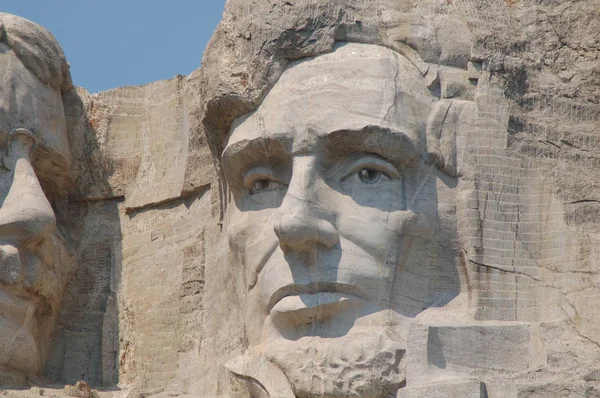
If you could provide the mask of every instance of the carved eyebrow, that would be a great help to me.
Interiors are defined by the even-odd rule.
[[[332,132],[327,135],[320,138],[320,145],[327,153],[332,158],[342,157],[350,155],[359,151],[369,153],[373,153],[391,161],[393,163],[401,168],[412,167],[419,163],[422,156],[419,143],[414,141],[409,134],[402,131],[396,130],[386,127],[375,125],[369,125],[359,129],[346,129]]]
[[[231,144],[226,147],[222,154],[221,159],[226,179],[230,181],[240,178],[243,170],[252,165],[269,163],[272,159],[273,163],[278,163],[287,158],[291,157],[289,150],[291,146],[291,137],[283,135],[274,135],[272,136],[262,136],[250,139],[241,140]],[[262,155],[266,153],[267,159]]]
[[[343,129],[330,132],[317,138],[317,148],[327,154],[328,159],[340,159],[358,152],[364,152],[373,153],[387,159],[400,168],[412,167],[420,161],[422,155],[419,150],[420,146],[405,132],[377,125],[369,125],[356,129]],[[232,181],[239,179],[243,170],[249,166],[262,163],[279,163],[292,157],[293,135],[283,133],[281,134],[263,135],[254,138],[237,141],[227,146],[223,152],[221,158],[226,179]],[[263,155],[267,153],[267,160]]]

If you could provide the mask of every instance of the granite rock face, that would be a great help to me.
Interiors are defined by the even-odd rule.
[[[60,48],[46,31],[13,16],[0,13],[0,63],[6,76],[0,94],[0,143],[3,155],[1,224],[0,348],[16,358],[0,355],[1,385],[33,383],[40,377],[71,384],[82,378],[95,387],[120,385],[114,396],[283,397],[504,397],[600,396],[599,242],[600,222],[600,122],[600,3],[596,1],[479,0],[410,1],[227,0],[224,15],[204,55],[202,67],[189,76],[94,94],[72,87]],[[26,252],[41,258],[55,277],[28,284],[32,274],[14,267]],[[16,318],[17,301],[30,302],[29,317]],[[10,85],[11,76],[27,76],[26,86]],[[41,233],[27,238],[11,225]],[[19,343],[25,329],[36,342]],[[13,225],[11,214],[32,215]],[[51,227],[30,229],[46,219]],[[44,98],[44,109],[28,98]]]

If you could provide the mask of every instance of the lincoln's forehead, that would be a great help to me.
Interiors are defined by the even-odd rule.
[[[347,43],[337,47],[333,52],[290,64],[268,96],[287,94],[291,91],[299,93],[318,92],[334,87],[343,90],[379,90],[388,94],[396,89],[416,95],[425,93],[418,93],[423,87],[418,87],[418,80],[423,80],[419,72],[409,61],[392,50],[381,46],[352,43]]]
[[[264,135],[289,137],[295,141],[306,140],[307,135],[325,135],[333,131],[358,129],[370,125],[378,125],[406,132],[417,130],[422,118],[427,118],[420,113],[433,101],[420,73],[408,60],[389,49],[380,46],[361,44],[345,44],[338,47],[334,52],[292,64],[282,75],[256,112],[245,118],[237,121],[230,134],[228,145],[244,140],[259,138]]]

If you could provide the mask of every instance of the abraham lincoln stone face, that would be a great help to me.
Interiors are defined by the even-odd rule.
[[[67,167],[69,156],[66,122],[60,88],[50,82],[53,76],[47,75],[48,82],[41,81],[34,71],[49,71],[43,63],[61,61],[36,58],[40,54],[35,45],[46,46],[44,50],[58,46],[48,32],[33,23],[11,15],[0,14],[0,24],[5,23],[10,44],[30,46],[18,51],[4,43],[0,43],[0,274],[0,382],[6,385],[22,382],[24,377],[39,375],[43,367],[51,334],[70,265],[70,260],[63,240],[56,228],[56,218],[48,198],[68,172]],[[35,37],[29,43],[27,37]]]
[[[329,342],[366,331],[374,335],[389,327],[399,336],[405,336],[407,322],[427,307],[428,268],[427,251],[438,218],[434,168],[426,162],[425,124],[434,100],[419,72],[408,60],[389,49],[372,45],[346,44],[338,47],[333,53],[296,63],[287,69],[256,111],[236,121],[231,131],[222,159],[226,180],[233,193],[235,205],[229,218],[228,230],[230,247],[245,276],[248,291],[247,328],[250,346],[262,346],[313,341],[318,338]]]

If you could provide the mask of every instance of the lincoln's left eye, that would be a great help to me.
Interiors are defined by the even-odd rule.
[[[374,184],[378,182],[381,178],[381,177],[384,173],[378,170],[367,168],[362,168],[358,173],[358,174],[360,181],[366,184]]]
[[[396,181],[401,179],[400,171],[389,161],[377,155],[368,153],[366,154],[358,154],[350,162],[341,164],[340,169],[343,170],[341,175],[340,182],[344,184],[349,184],[357,190],[361,186],[367,189],[364,185],[372,185],[386,183],[392,181]]]

